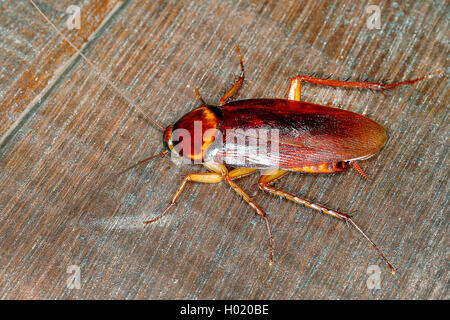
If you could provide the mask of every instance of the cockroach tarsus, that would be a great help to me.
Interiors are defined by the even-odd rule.
[[[388,84],[373,82],[347,81],[334,80],[300,75],[291,79],[287,99],[253,99],[228,102],[245,80],[243,57],[238,46],[235,48],[240,61],[241,73],[233,85],[219,100],[219,106],[207,105],[196,87],[195,92],[201,102],[201,106],[187,113],[174,124],[165,128],[162,124],[149,116],[114,84],[107,78],[103,76],[87,57],[51,22],[32,0],[28,0],[64,40],[68,42],[82,59],[108,84],[133,107],[142,113],[160,130],[164,132],[163,143],[167,148],[160,153],[142,160],[119,173],[120,174],[156,157],[164,157],[170,153],[202,165],[210,172],[189,174],[183,180],[166,210],[154,219],[144,221],[144,225],[155,222],[165,216],[175,204],[188,182],[208,183],[213,184],[224,181],[251,206],[264,221],[269,235],[269,264],[273,265],[274,240],[267,215],[263,209],[234,182],[238,179],[262,171],[257,187],[262,190],[347,222],[355,228],[374,248],[394,275],[395,269],[376,245],[354,221],[351,216],[299,197],[273,186],[274,182],[289,172],[322,173],[331,173],[343,171],[351,166],[365,179],[369,179],[356,160],[364,160],[376,154],[386,143],[386,131],[381,125],[362,115],[341,109],[312,104],[301,100],[301,86],[302,82],[333,87],[381,90],[414,83],[431,77],[432,75],[410,80]],[[279,145],[278,153],[265,152],[253,158],[248,148],[248,143],[232,140],[230,136],[262,127],[279,130],[279,140],[268,139],[264,142]],[[193,134],[195,121],[200,121],[203,129],[212,130],[219,134],[220,139],[194,135],[194,141],[183,140],[175,147],[173,133],[180,128]],[[257,139],[256,150],[261,151],[263,147]],[[244,166],[239,163],[242,158],[246,159]],[[228,170],[227,165],[234,169]]]

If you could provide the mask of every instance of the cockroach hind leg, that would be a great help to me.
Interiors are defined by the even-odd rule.
[[[273,170],[271,171],[267,171],[265,175],[262,175],[258,183],[258,185],[261,190],[269,192],[275,195],[281,196],[289,200],[306,206],[312,209],[316,210],[334,217],[349,223],[371,244],[382,260],[386,263],[390,270],[392,274],[395,274],[395,270],[394,268],[382,252],[370,238],[353,220],[351,216],[331,209],[325,207],[321,205],[305,199],[299,197],[291,194],[278,188],[269,185],[281,177],[286,173],[284,170]]]
[[[387,265],[393,275],[395,275],[396,270],[385,256],[383,253],[370,238],[353,220],[350,216],[346,215],[347,217],[344,219],[348,222],[368,241],[370,243],[381,258]]]
[[[351,161],[350,163],[353,167],[361,176],[367,180],[371,180],[369,176],[365,173],[356,161]]]
[[[288,95],[288,99],[291,100],[301,101],[301,83],[305,82],[313,84],[327,86],[332,87],[368,89],[378,90],[382,90],[389,89],[404,85],[411,85],[417,82],[428,79],[437,75],[441,74],[443,72],[438,72],[423,77],[392,83],[387,84],[383,82],[352,81],[344,81],[338,80],[326,79],[310,76],[299,75],[291,79]]]

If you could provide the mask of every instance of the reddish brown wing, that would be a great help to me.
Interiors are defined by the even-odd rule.
[[[214,158],[215,161],[238,167],[259,168],[277,168],[289,169],[325,163],[330,163],[367,158],[379,151],[384,145],[386,141],[386,131],[381,125],[370,119],[359,114],[340,109],[302,102],[280,99],[253,99],[232,102],[223,106],[223,120],[221,127],[223,134],[223,143]]]

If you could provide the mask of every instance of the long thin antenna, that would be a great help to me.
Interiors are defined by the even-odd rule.
[[[163,157],[169,153],[168,149],[163,151],[157,154],[151,156],[142,160],[141,160],[135,164],[119,172],[117,175],[120,175],[138,166],[155,158],[159,157]]]
[[[127,103],[136,109],[140,112],[154,125],[162,131],[165,129],[163,125],[157,121],[153,119],[145,112],[130,98],[123,92],[112,82],[106,77],[102,75],[102,74],[94,64],[66,37],[56,26],[40,9],[34,2],[33,0],[29,0],[30,2],[36,9],[40,14],[51,26],[85,61],[97,74],[100,78],[114,89],[118,95],[125,99]]]

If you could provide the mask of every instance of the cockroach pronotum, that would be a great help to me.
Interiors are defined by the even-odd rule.
[[[241,74],[234,84],[221,98],[218,106],[208,105],[204,102],[197,89],[195,91],[201,102],[201,106],[187,113],[172,125],[165,127],[142,111],[135,103],[99,72],[91,62],[45,15],[31,0],[31,3],[64,40],[94,69],[101,79],[108,84],[132,106],[144,114],[159,129],[163,132],[163,142],[167,149],[158,154],[143,160],[121,172],[122,173],[153,158],[171,155],[203,166],[210,172],[204,173],[194,173],[186,176],[165,211],[155,218],[144,222],[144,225],[155,222],[165,216],[174,205],[188,182],[208,183],[213,184],[224,181],[248,203],[265,222],[269,238],[269,264],[273,265],[274,240],[267,215],[234,181],[240,178],[261,171],[258,187],[262,190],[303,205],[347,222],[353,226],[373,247],[394,275],[395,269],[382,252],[354,221],[351,216],[299,197],[273,186],[272,183],[289,172],[324,173],[340,172],[352,166],[364,178],[368,178],[357,162],[371,157],[383,148],[387,139],[385,127],[363,115],[340,109],[301,101],[301,86],[302,82],[333,87],[352,88],[366,88],[376,90],[381,90],[414,83],[432,76],[388,84],[369,82],[332,80],[306,76],[297,76],[291,79],[287,99],[253,99],[228,102],[229,98],[239,89],[244,81],[244,63],[238,45],[236,49],[240,62]]]

